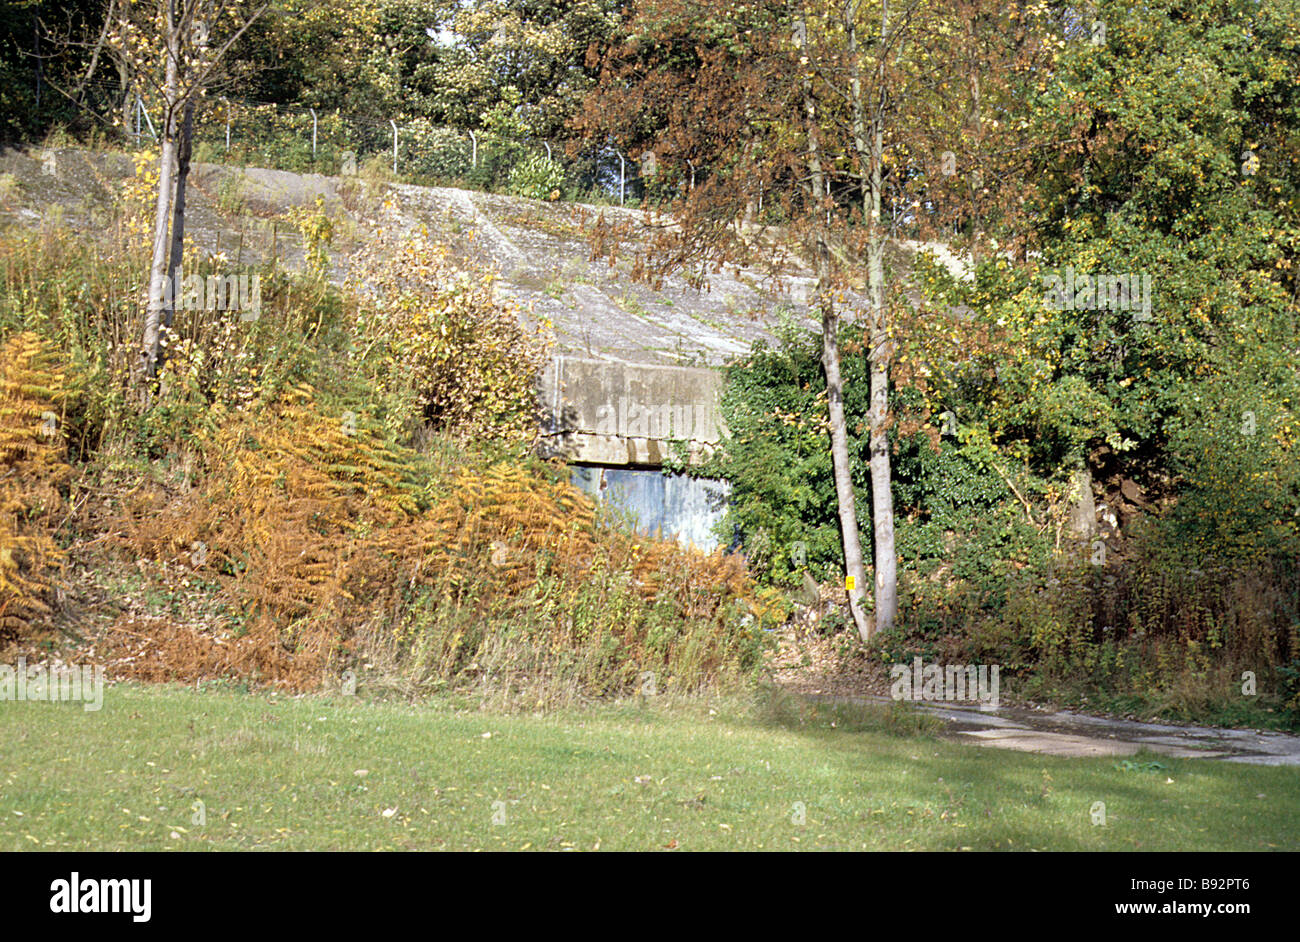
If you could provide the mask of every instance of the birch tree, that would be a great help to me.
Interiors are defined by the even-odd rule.
[[[142,85],[153,90],[162,110],[158,130],[160,150],[158,180],[145,317],[134,377],[143,402],[148,402],[150,385],[160,365],[164,333],[170,323],[168,284],[180,265],[184,226],[184,182],[188,172],[189,136],[195,104],[212,81],[230,48],[265,11],[269,4],[254,5],[243,0],[118,0],[108,42],[121,60],[127,63]],[[185,173],[181,173],[180,154],[184,154]]]
[[[1028,2],[1001,7],[988,0],[752,0],[748,2],[645,0],[628,14],[626,41],[606,53],[600,84],[576,123],[589,139],[613,137],[625,152],[654,151],[658,165],[682,181],[666,218],[653,224],[649,250],[634,270],[654,278],[672,268],[702,272],[718,265],[766,264],[776,277],[791,273],[791,248],[814,270],[813,304],[820,318],[828,405],[827,420],[844,554],[847,601],[862,640],[893,626],[899,613],[890,458],[889,369],[894,346],[887,244],[906,232],[914,236],[954,230],[961,220],[967,246],[980,242],[983,226],[969,224],[979,199],[997,191],[1002,221],[1023,160],[1002,154],[1001,172],[986,179],[973,168],[976,155],[986,159],[990,142],[969,128],[972,110],[1005,131],[1019,126],[1010,118],[1018,82],[1039,67],[1032,25],[1043,9]],[[853,450],[844,417],[838,334],[844,317],[866,321],[870,362],[869,462],[872,495],[873,613],[865,612],[865,570],[852,477]],[[747,223],[756,192],[764,209],[757,234]],[[946,174],[949,162],[966,172]]]

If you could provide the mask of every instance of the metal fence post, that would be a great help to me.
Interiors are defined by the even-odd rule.
[[[620,152],[616,150],[620,160],[620,206],[624,205],[625,197],[625,161],[623,156]]]
[[[313,118],[312,139],[312,146],[313,160],[315,160],[317,153],[317,116],[316,109],[310,109]]]
[[[146,109],[144,108],[142,98],[138,93],[137,95],[137,101],[139,109],[139,115],[143,116],[145,124],[149,129],[151,134],[157,142],[158,138],[157,130],[154,127]]]
[[[476,135],[473,130],[469,130],[468,132],[472,142],[472,169],[477,168],[477,150],[478,148]]]
[[[223,97],[222,100],[225,105],[226,117],[225,140],[225,151],[228,153],[230,147],[231,125],[232,112],[228,98]]]
[[[397,174],[398,150],[398,129],[394,120],[390,119],[390,124],[393,129],[393,173]]]

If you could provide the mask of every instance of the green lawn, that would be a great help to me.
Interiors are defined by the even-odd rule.
[[[1150,755],[1121,768],[1115,759],[1055,759],[947,742],[921,730],[909,713],[860,709],[812,715],[803,707],[757,708],[741,698],[609,705],[545,716],[487,714],[442,701],[416,706],[342,698],[291,698],[213,690],[117,686],[107,689],[101,712],[84,712],[79,704],[0,702],[0,849],[167,850],[220,849],[511,849],[644,850],[873,849],[1228,850],[1300,849],[1300,770],[1160,758],[1163,769],[1143,769]],[[1090,812],[1097,801],[1105,802],[1106,826],[1093,825]],[[202,801],[207,822],[194,823],[197,801]]]

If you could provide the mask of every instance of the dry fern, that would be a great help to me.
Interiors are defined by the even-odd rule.
[[[244,612],[247,631],[217,660],[227,668],[294,688],[312,687],[332,662],[348,632],[343,627],[359,618],[358,595],[369,596],[374,583],[392,583],[380,571],[392,566],[372,534],[411,519],[418,509],[419,489],[403,472],[404,459],[344,417],[323,416],[311,406],[311,389],[301,387],[285,404],[256,416],[214,408],[211,426],[201,445],[204,474],[199,488],[169,503],[155,490],[141,490],[116,522],[121,544],[138,555],[185,563],[227,583],[226,592]],[[190,652],[185,657],[196,665],[213,662]],[[206,642],[194,637],[186,649]]]
[[[124,629],[123,644],[136,651],[129,671],[142,679],[200,679],[215,671],[302,690],[342,671],[362,630],[383,630],[400,644],[425,648],[426,665],[446,680],[506,643],[499,632],[513,633],[533,675],[559,662],[581,662],[581,681],[597,693],[624,686],[640,664],[687,665],[693,677],[706,678],[734,660],[736,605],[754,601],[754,587],[740,559],[717,554],[706,556],[670,543],[627,535],[600,521],[593,503],[577,489],[510,461],[453,476],[443,497],[422,512],[418,488],[408,477],[413,455],[397,452],[338,418],[319,414],[305,389],[267,415],[217,412],[202,446],[203,478],[197,488],[170,501],[156,489],[139,491],[118,523],[122,544],[136,554],[200,569],[225,583],[225,593],[241,612],[245,631],[238,636],[177,626],[155,627],[151,643],[141,645],[138,629]]]
[[[0,635],[13,637],[29,631],[39,620],[50,614],[55,574],[62,564],[63,554],[50,536],[63,501],[60,489],[72,472],[64,460],[65,444],[58,425],[64,378],[62,371],[53,365],[53,356],[38,335],[28,332],[11,337],[0,349]]]

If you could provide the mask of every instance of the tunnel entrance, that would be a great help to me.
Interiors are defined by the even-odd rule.
[[[647,468],[618,467],[584,464],[570,464],[570,481],[598,502],[626,515],[640,532],[675,539],[682,545],[712,551],[721,544],[715,527],[725,514],[731,488],[726,481],[694,477]]]

